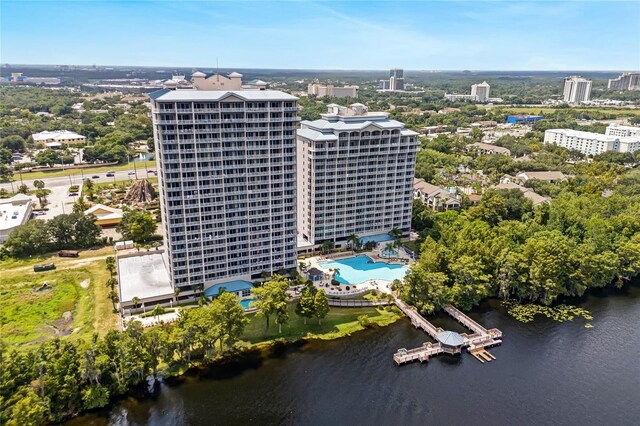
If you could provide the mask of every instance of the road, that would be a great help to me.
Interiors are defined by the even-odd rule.
[[[129,179],[135,179],[134,169],[117,171],[114,177],[106,177],[106,172],[94,173],[89,169],[85,170],[82,174],[66,176],[62,176],[47,178],[40,178],[45,184],[45,188],[51,189],[56,188],[67,188],[72,185],[80,185],[83,177],[89,177],[95,182],[99,183],[121,181]],[[10,192],[15,192],[21,183],[19,174],[14,174],[14,182],[0,183],[0,188],[3,188]],[[137,174],[138,178],[156,177],[156,175],[151,173],[148,174],[144,168],[137,168]],[[33,189],[33,180],[24,180],[24,183],[31,189]],[[93,176],[100,176],[94,180]],[[133,174],[129,175],[130,171]]]

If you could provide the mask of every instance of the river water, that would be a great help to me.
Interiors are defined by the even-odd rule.
[[[253,355],[227,365],[213,367],[207,372],[181,379],[177,383],[163,384],[154,397],[121,400],[107,411],[89,414],[73,420],[69,424],[96,425],[271,425],[286,424],[319,425],[608,425],[640,425],[640,286],[632,286],[621,291],[604,290],[580,299],[577,304],[591,312],[593,328],[585,328],[586,320],[558,323],[538,316],[533,323],[522,324],[508,316],[495,301],[487,302],[469,315],[487,328],[497,327],[504,332],[503,345],[489,350],[498,360],[482,364],[466,352],[457,357],[438,356],[423,364],[416,363],[398,367],[392,360],[393,353],[400,347],[413,348],[429,340],[425,334],[412,328],[408,320],[404,319],[386,328],[365,331],[350,337],[328,342],[311,342],[283,347],[265,356]],[[444,315],[431,318],[437,326],[463,332],[459,325]]]

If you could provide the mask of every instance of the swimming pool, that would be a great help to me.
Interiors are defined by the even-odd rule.
[[[334,277],[337,281],[343,284],[358,284],[371,279],[376,280],[392,281],[396,279],[402,280],[409,270],[406,266],[401,265],[389,264],[382,262],[373,262],[371,258],[365,255],[358,255],[360,256],[337,260],[320,262],[319,265],[325,269],[331,268],[338,269],[339,273]]]
[[[244,310],[247,310],[254,307],[249,305],[257,300],[254,298],[250,298],[248,299],[242,299],[240,302],[240,303]]]

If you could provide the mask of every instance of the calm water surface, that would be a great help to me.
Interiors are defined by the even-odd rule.
[[[392,354],[400,347],[412,348],[428,340],[425,334],[414,329],[406,319],[386,328],[359,333],[351,337],[329,342],[315,342],[285,347],[263,360],[257,356],[223,367],[217,367],[197,377],[188,377],[175,384],[163,384],[155,397],[139,400],[130,398],[101,413],[86,415],[69,422],[74,425],[265,425],[288,424],[319,425],[412,425],[416,424],[485,425],[639,425],[640,420],[640,287],[636,286],[606,296],[602,293],[585,297],[579,304],[593,313],[592,328],[587,330],[584,319],[562,324],[539,318],[534,323],[522,324],[507,316],[492,300],[469,315],[488,328],[499,327],[504,333],[504,345],[490,350],[498,360],[483,364],[466,353],[456,358],[439,356],[424,364],[415,363],[398,368],[392,360]],[[435,316],[434,323],[445,328],[464,331],[446,316]]]

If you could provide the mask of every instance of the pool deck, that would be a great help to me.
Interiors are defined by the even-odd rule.
[[[377,255],[377,250],[369,252],[353,252],[353,251],[334,253],[326,256],[315,256],[302,261],[308,265],[308,268],[316,268],[325,272],[322,279],[318,281],[313,281],[315,286],[324,290],[327,295],[333,297],[348,297],[361,296],[368,293],[372,290],[376,290],[385,293],[392,293],[390,286],[393,282],[379,279],[372,279],[356,284],[342,284],[338,286],[331,285],[331,275],[326,267],[320,264],[325,261],[335,261],[362,255],[366,255],[376,262],[382,262],[395,265],[403,265],[407,266],[404,261],[396,259],[392,260],[386,258],[382,258]],[[349,290],[345,289],[349,286]]]

